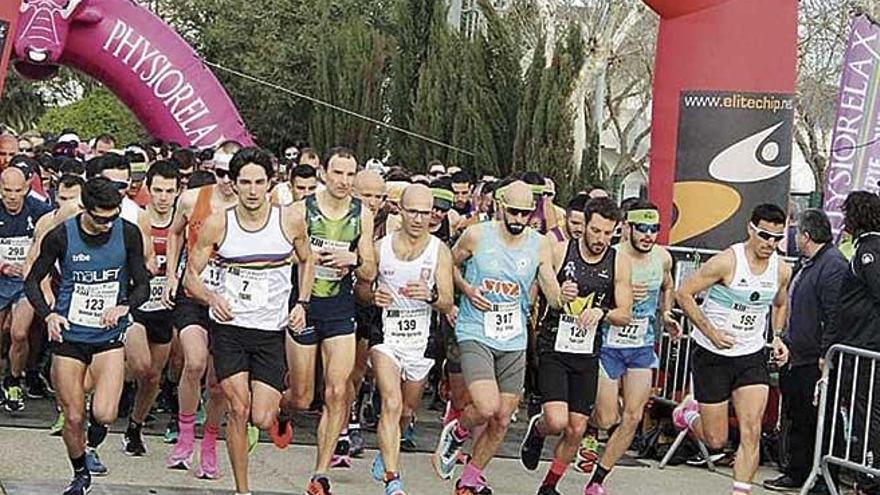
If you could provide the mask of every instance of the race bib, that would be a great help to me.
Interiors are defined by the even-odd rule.
[[[757,331],[763,333],[768,308],[765,306],[758,306],[735,304],[728,314],[725,326],[725,329],[733,333],[751,333]]]
[[[317,237],[311,237],[311,246],[314,252],[328,251],[331,252],[348,252],[352,243],[348,242],[328,240]],[[336,281],[343,280],[341,274],[342,270],[335,268],[322,266],[316,263],[315,268],[315,278],[330,281]]]
[[[583,328],[578,325],[578,316],[573,315],[561,314],[559,322],[554,349],[558,352],[578,354],[592,354],[594,351],[594,345],[597,327]]]
[[[383,320],[384,342],[392,346],[409,349],[422,349],[427,347],[430,330],[430,317],[431,311],[429,307],[414,309],[386,309],[383,313]]]
[[[645,340],[650,327],[650,322],[648,317],[633,318],[629,324],[623,327],[611,325],[608,330],[608,344],[615,347],[641,347],[645,345]]]
[[[523,335],[522,316],[522,310],[518,301],[513,302],[499,303],[493,304],[491,310],[484,313],[484,326],[486,337],[499,341],[506,341]]]
[[[201,278],[207,289],[214,291],[220,287],[223,278],[222,275],[223,269],[212,262],[209,262],[207,266],[203,270],[201,274]]]
[[[162,301],[162,297],[167,281],[167,277],[163,276],[154,276],[150,281],[150,295],[148,301],[142,305],[139,309],[144,312],[152,312],[166,309]]]
[[[225,285],[226,295],[234,311],[244,311],[267,307],[269,300],[269,284],[267,272],[243,268],[231,267],[226,270]]]
[[[102,328],[100,320],[104,313],[117,305],[117,301],[119,289],[118,281],[95,284],[74,284],[68,317],[68,321],[78,325],[95,328]]]
[[[25,263],[27,253],[32,243],[32,238],[23,236],[21,237],[16,237],[0,238],[0,258],[4,263],[19,264]]]

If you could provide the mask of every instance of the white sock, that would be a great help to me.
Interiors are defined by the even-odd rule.
[[[750,483],[735,481],[733,485],[733,494],[750,494],[752,491],[752,487]]]
[[[698,410],[692,410],[685,412],[684,417],[686,423],[687,423],[688,427],[692,429],[696,420],[700,417]]]

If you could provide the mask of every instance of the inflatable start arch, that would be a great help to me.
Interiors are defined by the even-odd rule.
[[[177,33],[154,14],[131,0],[22,0],[14,42],[14,68],[25,77],[40,79],[52,77],[60,65],[70,66],[101,82],[128,106],[153,137],[190,146],[203,147],[217,145],[228,138],[248,145],[254,144],[233,103],[219,82],[194,51]]]

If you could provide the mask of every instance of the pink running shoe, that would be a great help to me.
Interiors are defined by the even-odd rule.
[[[206,480],[216,480],[221,477],[217,461],[216,442],[207,442],[203,441],[201,445],[200,454],[200,466],[195,477]]]
[[[673,410],[672,417],[674,425],[677,429],[682,430],[691,428],[686,419],[687,414],[692,411],[697,412],[699,411],[699,404],[689,395]]]
[[[166,461],[166,467],[170,469],[185,470],[189,470],[191,465],[191,458],[194,447],[192,441],[186,442],[182,436],[181,436],[169,455]]]
[[[607,495],[608,493],[602,484],[595,483],[589,483],[585,486],[584,495]]]
[[[334,454],[331,460],[330,467],[332,469],[348,469],[352,467],[352,462],[350,456],[346,455],[340,455]]]

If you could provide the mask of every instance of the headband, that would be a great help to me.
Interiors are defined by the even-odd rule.
[[[626,219],[628,223],[635,224],[644,224],[655,225],[660,223],[660,216],[658,210],[648,209],[640,209],[636,210],[632,210],[627,213]]]
[[[450,202],[454,202],[454,193],[448,190],[440,188],[432,188],[431,190],[433,198],[438,199],[444,200]]]

